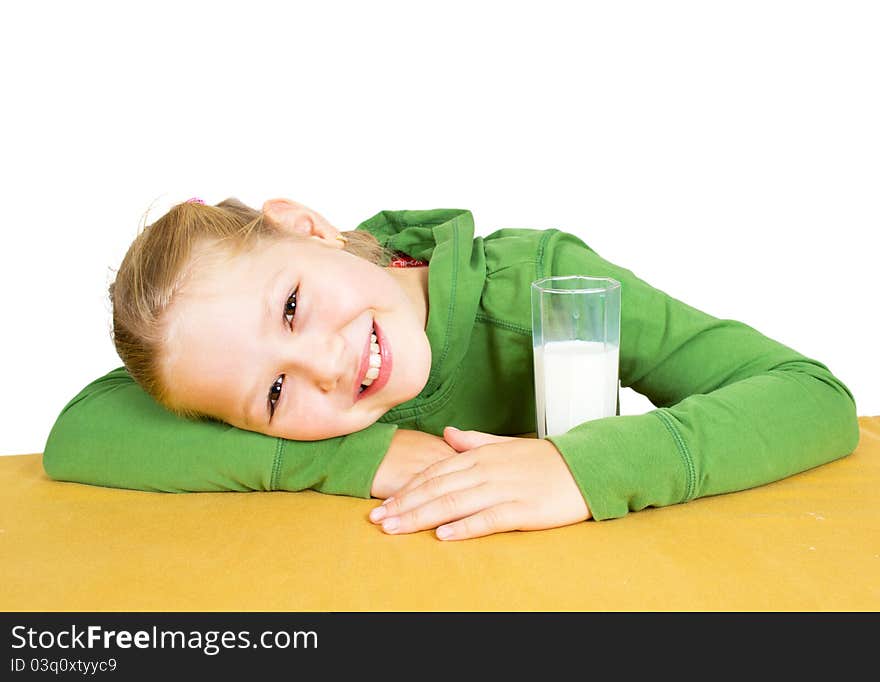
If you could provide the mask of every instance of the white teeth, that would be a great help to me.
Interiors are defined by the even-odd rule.
[[[369,366],[361,386],[370,386],[380,373],[381,361],[380,347],[377,342],[377,337],[375,333],[371,333],[371,337],[369,361]]]

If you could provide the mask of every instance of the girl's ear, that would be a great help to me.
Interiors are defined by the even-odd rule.
[[[303,205],[289,199],[279,198],[265,201],[262,208],[264,219],[277,228],[288,233],[307,238],[313,237],[323,241],[332,246],[339,247],[344,246],[339,230],[335,228],[321,216],[314,211]]]
[[[264,202],[262,209],[265,219],[277,228],[300,236],[307,237],[313,234],[314,222],[309,215],[309,210],[303,205],[288,199],[271,199]]]

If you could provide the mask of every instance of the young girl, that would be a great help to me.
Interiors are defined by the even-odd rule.
[[[266,201],[260,212],[232,199],[211,207],[195,199],[178,205],[136,237],[111,284],[114,342],[124,365],[91,383],[65,407],[50,433],[43,459],[46,472],[55,479],[156,491],[301,490],[386,499],[369,516],[389,534],[435,528],[440,539],[463,539],[516,529],[539,529],[624,516],[627,512],[765,484],[846,455],[856,447],[859,434],[853,395],[827,368],[738,321],[716,319],[648,285],[626,269],[606,261],[575,236],[558,230],[506,229],[475,238],[472,214],[465,210],[383,211],[344,234],[309,207],[284,199]],[[620,379],[658,407],[648,413],[593,420],[546,439],[514,436],[536,430],[529,284],[537,278],[575,274],[615,278],[622,285]]]

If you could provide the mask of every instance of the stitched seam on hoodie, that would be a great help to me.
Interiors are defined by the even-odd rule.
[[[278,486],[284,446],[284,439],[280,438],[276,438],[276,447],[270,482],[270,490],[278,490]]]
[[[663,407],[651,412],[651,414],[655,414],[663,423],[672,436],[676,444],[677,448],[686,470],[686,490],[681,502],[689,501],[692,497],[695,491],[695,484],[696,476],[693,461],[685,442],[672,422],[671,418],[663,411]]]
[[[514,331],[523,335],[531,336],[533,330],[525,327],[493,318],[479,312],[476,316],[475,320],[482,322],[513,331]]]
[[[536,271],[537,279],[540,279],[544,277],[544,262],[543,264],[544,252],[548,241],[559,231],[551,228],[546,231],[539,242],[536,257]]]
[[[434,371],[429,379],[429,383],[433,386],[437,379],[448,353],[450,346],[451,327],[452,327],[457,288],[459,265],[458,261],[459,245],[459,241],[457,231],[453,230],[453,268],[451,294],[447,314],[447,319],[443,351]],[[458,216],[454,220],[457,225],[458,220]]]

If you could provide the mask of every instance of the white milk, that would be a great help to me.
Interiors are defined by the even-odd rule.
[[[534,347],[534,359],[538,437],[561,434],[586,421],[616,415],[617,408],[619,347],[598,342],[573,340],[553,342]]]

